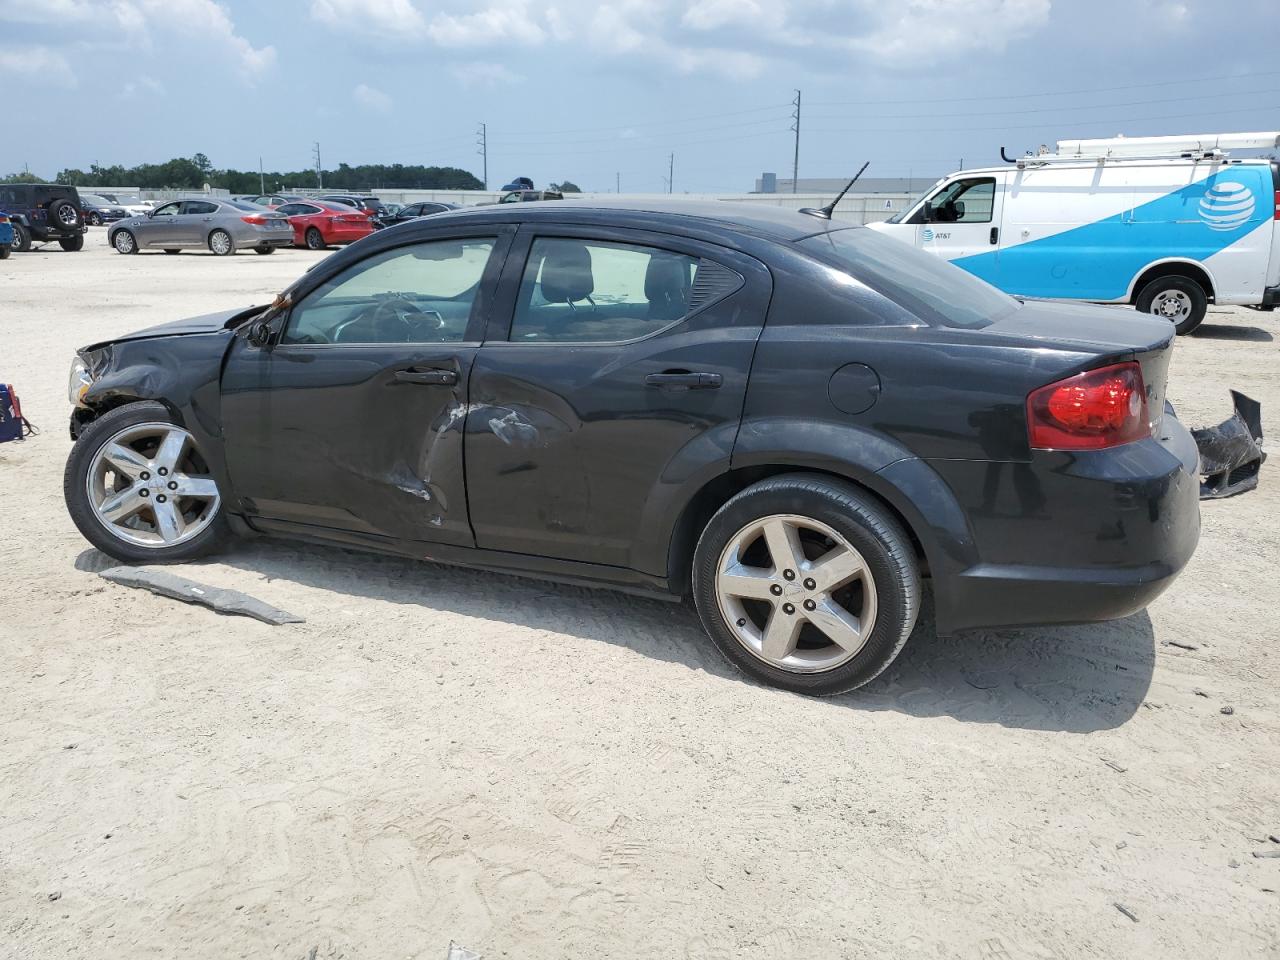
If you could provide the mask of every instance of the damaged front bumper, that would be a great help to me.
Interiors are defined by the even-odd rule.
[[[1267,457],[1261,446],[1263,439],[1259,403],[1232,389],[1234,415],[1217,426],[1191,430],[1199,452],[1201,481],[1200,499],[1222,498],[1249,491],[1257,487],[1260,468]]]

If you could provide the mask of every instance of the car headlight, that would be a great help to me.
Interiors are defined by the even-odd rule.
[[[85,394],[95,381],[82,358],[76,357],[72,363],[69,375],[68,386],[68,394],[70,402],[74,405],[80,406]]]

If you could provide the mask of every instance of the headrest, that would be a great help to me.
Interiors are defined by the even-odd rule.
[[[594,283],[590,253],[585,245],[579,241],[560,240],[549,242],[541,272],[541,289],[543,297],[550,303],[570,303],[587,299],[594,292]]]
[[[656,253],[651,256],[646,272],[644,286],[645,297],[652,303],[665,303],[675,301],[684,302],[685,296],[686,277],[683,258]]]

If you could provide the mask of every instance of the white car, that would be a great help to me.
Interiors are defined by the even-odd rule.
[[[135,195],[113,194],[102,195],[122,207],[132,216],[145,216],[155,205],[155,201],[141,199]]]

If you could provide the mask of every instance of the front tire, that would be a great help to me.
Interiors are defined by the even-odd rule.
[[[235,248],[234,243],[229,233],[224,230],[216,229],[210,233],[208,240],[208,247],[216,256],[225,256],[235,254]]]
[[[163,403],[148,401],[119,406],[88,425],[72,448],[64,474],[64,496],[73,521],[86,539],[102,552],[128,563],[179,562],[216,551],[229,533],[221,494],[191,434],[177,424]]]
[[[112,244],[118,253],[125,255],[137,254],[138,248],[136,238],[129,229],[120,229],[112,237]]]
[[[63,250],[69,252],[77,252],[82,250],[84,245],[84,235],[82,234],[71,238],[65,238],[58,241]]]
[[[92,226],[101,226],[103,223],[101,216],[95,212],[90,214],[87,220],[88,224]]]
[[[1135,301],[1136,309],[1173,322],[1177,335],[1188,334],[1195,330],[1203,320],[1207,311],[1207,297],[1202,286],[1188,277],[1174,275],[1155,279],[1144,286]]]
[[[911,540],[899,522],[866,492],[847,482],[817,475],[791,474],[760,481],[728,501],[709,522],[696,546],[693,569],[693,598],[704,627],[719,651],[738,669],[764,683],[798,693],[826,696],[846,692],[870,682],[896,658],[915,625],[921,598],[920,574]]]

